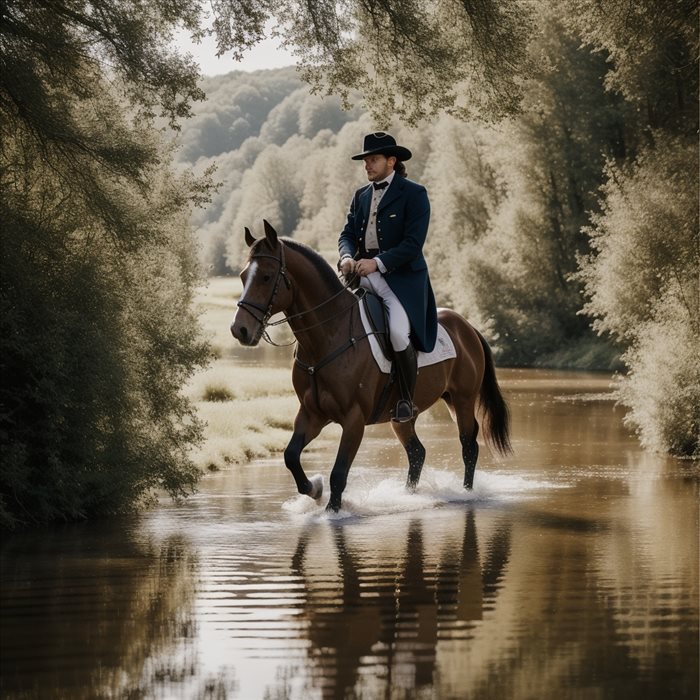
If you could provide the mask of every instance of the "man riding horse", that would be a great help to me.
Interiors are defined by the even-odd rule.
[[[362,153],[352,156],[352,160],[363,160],[369,184],[358,189],[352,198],[345,225],[339,237],[339,269],[347,279],[354,273],[360,277],[360,285],[380,296],[388,312],[391,344],[394,351],[401,393],[391,420],[401,423],[411,421],[416,413],[413,401],[417,371],[416,350],[433,351],[437,334],[437,316],[435,300],[422,250],[427,235],[430,215],[430,205],[425,187],[406,178],[404,162],[412,157],[411,151],[397,144],[392,136],[382,131],[365,135]]]
[[[265,237],[256,240],[246,227],[245,240],[251,251],[241,277],[244,286],[230,331],[243,345],[256,346],[276,313],[284,313],[283,323],[288,323],[298,343],[291,378],[299,403],[292,436],[284,454],[284,461],[293,476],[299,493],[319,500],[324,492],[321,474],[308,479],[301,462],[302,451],[330,423],[340,424],[342,431],[330,478],[329,510],[339,512],[350,469],[368,424],[392,421],[393,430],[408,456],[407,488],[417,489],[426,452],[415,431],[414,408],[418,414],[443,399],[457,425],[464,464],[464,487],[471,490],[479,452],[477,406],[481,409],[487,439],[502,455],[510,452],[508,407],[499,389],[491,350],[482,335],[461,315],[446,308],[437,313],[422,249],[427,233],[430,208],[425,188],[405,178],[402,162],[412,155],[385,132],[365,136],[364,151],[353,158],[364,160],[370,185],[356,191],[339,241],[340,267],[345,275],[358,274],[364,287],[379,293],[390,312],[390,339],[396,354],[403,392],[392,414],[383,400],[388,384],[374,359],[367,331],[363,328],[359,297],[343,285],[323,256],[292,238],[283,238],[264,220]],[[417,387],[415,349],[429,351],[436,345],[438,320],[455,352],[423,366]]]

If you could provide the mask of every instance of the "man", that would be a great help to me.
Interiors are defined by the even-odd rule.
[[[411,151],[397,144],[392,136],[382,131],[365,135],[362,153],[352,156],[352,160],[363,160],[370,184],[357,190],[351,202],[346,223],[339,237],[339,268],[345,277],[356,274],[361,278],[361,286],[376,293],[383,301],[388,311],[391,343],[394,350],[402,394],[391,419],[397,422],[408,422],[414,418],[413,398],[417,372],[416,350],[430,352],[435,345],[437,333],[437,315],[435,301],[422,249],[428,230],[430,207],[426,188],[407,179],[403,162],[411,158]]]

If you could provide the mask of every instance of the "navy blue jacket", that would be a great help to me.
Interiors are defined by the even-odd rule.
[[[423,186],[396,174],[380,202],[377,214],[377,234],[379,245],[378,257],[387,269],[385,280],[401,302],[411,322],[411,340],[416,349],[429,352],[434,348],[437,334],[437,316],[435,300],[422,250],[427,235],[430,215],[430,206],[426,190]],[[356,259],[369,257],[365,244],[365,236],[373,191],[371,183],[355,191],[349,210],[346,223],[339,237],[339,256],[349,255]]]

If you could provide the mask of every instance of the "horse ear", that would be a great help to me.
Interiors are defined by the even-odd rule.
[[[245,241],[248,247],[252,247],[252,246],[256,241],[256,240],[252,235],[248,227],[245,227]]]
[[[265,233],[267,239],[271,246],[275,247],[277,243],[277,233],[270,223],[266,220],[263,220]]]

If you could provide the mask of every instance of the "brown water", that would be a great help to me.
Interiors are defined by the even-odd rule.
[[[698,465],[642,452],[622,424],[622,412],[609,398],[607,376],[507,370],[500,375],[513,411],[515,456],[499,461],[483,448],[473,494],[463,492],[459,442],[445,410],[437,410],[421,419],[419,432],[429,452],[418,494],[405,494],[403,455],[384,426],[371,429],[351,473],[343,511],[332,518],[310,500],[295,495],[292,480],[278,458],[207,477],[196,497],[180,507],[168,503],[141,517],[8,537],[2,545],[1,598],[2,664],[0,686],[3,698],[240,698],[244,700],[296,698],[698,698]],[[329,444],[307,456],[308,472],[327,473],[334,454]]]

